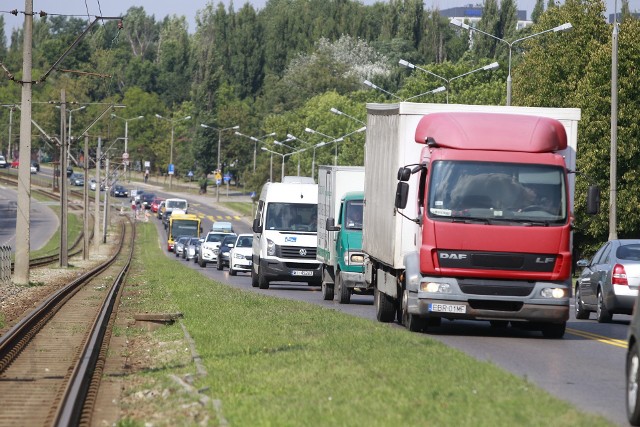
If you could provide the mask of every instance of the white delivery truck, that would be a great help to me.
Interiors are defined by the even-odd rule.
[[[337,293],[339,303],[349,303],[351,293],[367,293],[363,272],[364,256],[361,249],[362,237],[363,197],[365,175],[364,167],[352,166],[320,166],[318,173],[318,237],[317,258],[322,264],[322,292],[324,300],[332,300]]]
[[[545,337],[558,338],[564,334],[571,294],[571,234],[579,109],[443,104],[423,104],[402,102],[395,104],[369,104],[365,152],[365,198],[363,244],[365,256],[365,280],[373,286],[377,319],[386,323],[397,318],[410,330],[423,330],[445,319],[485,320],[496,326],[510,325],[540,330]]]
[[[252,249],[253,267],[251,271],[252,286],[267,290],[271,281],[306,282],[310,285],[321,285],[320,264],[316,259],[317,239],[317,219],[318,187],[310,177],[296,177],[286,176],[283,183],[266,183],[261,192],[252,227],[254,234]]]

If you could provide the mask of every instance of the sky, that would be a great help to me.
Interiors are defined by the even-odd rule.
[[[227,6],[233,1],[235,10],[239,9],[248,1],[246,0],[186,0],[180,1],[168,0],[33,0],[34,11],[38,12],[42,10],[48,13],[71,14],[97,16],[117,16],[124,15],[131,6],[142,6],[148,15],[154,15],[157,21],[162,20],[166,15],[186,15],[190,33],[196,30],[195,17],[198,11],[204,8],[207,3],[212,1],[216,5],[221,2]],[[482,4],[483,0],[424,0],[425,7],[431,9],[436,7],[442,9],[473,4]],[[23,15],[16,16],[4,13],[7,37],[12,29],[23,25],[24,19]],[[25,0],[0,0],[0,10],[5,11],[15,9],[24,10]],[[518,8],[527,10],[527,18],[530,16],[536,0],[517,0]],[[257,9],[263,8],[267,0],[248,0],[253,6]],[[630,9],[640,11],[640,0],[629,0]],[[606,0],[608,8],[607,15],[613,12],[616,0]],[[365,4],[372,4],[380,0],[359,0]],[[617,0],[618,9],[621,4],[621,0]]]

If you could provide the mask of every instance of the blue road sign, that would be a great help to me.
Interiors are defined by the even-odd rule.
[[[174,168],[174,164],[169,164],[168,169],[168,173],[169,175],[173,175],[175,170]]]
[[[225,185],[226,184],[228,184],[230,182],[231,178],[231,176],[227,174],[226,173],[223,177]]]

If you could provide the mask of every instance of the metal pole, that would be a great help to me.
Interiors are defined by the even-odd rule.
[[[507,96],[506,105],[509,106],[511,105],[511,97],[512,83],[511,70],[512,48],[512,44],[508,43],[509,48],[508,67],[507,88]]]
[[[612,35],[612,73],[611,84],[611,136],[610,159],[610,197],[609,220],[609,240],[613,240],[617,239],[617,136],[618,102],[618,36],[617,13],[617,2],[616,0],[614,12],[614,25]]]
[[[221,131],[220,129],[216,129],[218,132],[218,139],[217,160],[217,170],[219,174],[222,174],[220,157],[221,143]],[[220,200],[220,189],[219,180],[216,179],[216,201],[219,202]]]
[[[284,180],[284,173],[285,161],[285,157],[286,156],[282,155],[282,159],[281,176],[281,182],[285,181]]]
[[[89,259],[89,188],[87,184],[88,180],[89,159],[88,158],[88,145],[89,137],[85,134],[84,151],[84,175],[85,183],[83,195],[83,260]],[[99,191],[100,184],[97,180],[96,185],[97,190]]]
[[[169,176],[170,180],[170,190],[172,187],[173,174],[175,173],[175,167],[173,167],[173,154],[174,134],[174,123],[172,120],[171,125],[171,133],[170,154],[170,167],[173,168]]]
[[[12,150],[12,114],[14,110],[14,106],[13,105],[10,109],[9,118],[9,123],[8,148],[7,159],[13,159]]]
[[[67,233],[68,227],[68,184],[67,180],[62,178],[63,172],[66,179],[66,171],[68,163],[68,148],[66,134],[66,92],[64,88],[61,91],[61,139],[61,174],[60,197],[61,203],[60,236],[59,263],[60,267],[68,267],[68,237]]]
[[[254,142],[254,147],[253,164],[253,170],[255,173],[256,168],[256,164],[257,150],[257,142],[258,141]]]
[[[270,158],[270,182],[273,182],[273,153],[271,153]]]
[[[124,152],[128,154],[128,120],[125,120],[125,143]],[[124,175],[125,179],[127,178],[128,160],[129,162],[128,158],[124,159],[123,170]],[[129,176],[129,180],[130,182],[130,178]]]
[[[103,224],[103,233],[102,242],[106,244],[107,235],[108,221],[109,196],[108,192],[106,192],[104,200]],[[106,161],[105,178],[107,181],[109,178],[109,157],[106,157]]]
[[[338,143],[336,140],[335,145],[335,151],[334,162],[334,166],[337,166],[338,149]]]
[[[30,256],[30,189],[31,181],[30,166],[28,160],[20,163],[18,174],[18,207],[16,215],[16,235],[15,239],[16,245],[14,274],[13,282],[18,285],[28,285],[30,276],[29,260]],[[30,159],[31,143],[32,79],[32,46],[33,24],[33,0],[25,0],[23,51],[23,65],[21,102],[20,141],[19,153],[23,160]]]
[[[100,237],[100,194],[99,185],[101,181],[100,173],[101,161],[101,137],[98,137],[98,145],[96,153],[96,179],[98,183],[96,188],[94,204],[95,205],[94,226],[94,249],[97,251],[99,247],[100,240],[99,235]],[[105,185],[105,194],[108,194],[109,190],[108,185]],[[105,179],[105,184],[109,184],[108,183]]]

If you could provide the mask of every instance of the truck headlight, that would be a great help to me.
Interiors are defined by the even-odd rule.
[[[267,240],[267,255],[272,256],[274,256],[276,252],[276,246],[274,242],[272,240],[268,239]]]
[[[446,283],[428,282],[420,282],[420,290],[432,293],[451,293],[451,289],[450,285]]]
[[[346,265],[362,265],[364,262],[364,257],[363,253],[346,251],[344,254],[344,261]]]
[[[545,288],[541,290],[541,295],[543,298],[554,299],[558,299],[565,298],[565,290],[561,288]]]

